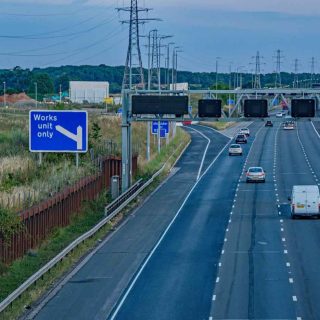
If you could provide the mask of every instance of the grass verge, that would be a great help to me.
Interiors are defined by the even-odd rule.
[[[36,283],[0,315],[0,319],[16,319],[23,314],[30,305],[41,297],[46,292],[53,287],[57,280],[62,277],[72,269],[79,261],[83,257],[100,243],[101,239],[105,238],[109,233],[113,226],[119,223],[131,210],[139,205],[166,177],[169,170],[190,140],[189,134],[179,128],[176,136],[168,146],[163,147],[161,153],[142,168],[139,173],[141,177],[147,178],[162,167],[165,162],[167,164],[166,168],[162,174],[128,206],[109,223],[91,238],[87,240],[79,246],[41,279]],[[30,254],[25,256],[8,267],[0,266],[0,273],[2,271],[0,278],[0,301],[6,297],[27,279],[60,252],[75,239],[89,230],[103,218],[104,208],[108,200],[106,194],[102,194],[96,201],[86,203],[80,215],[74,217],[72,222],[68,227],[56,229],[46,242],[41,245],[37,250],[33,250]]]
[[[201,122],[201,124],[208,126],[220,131],[231,127],[235,125],[235,122]]]

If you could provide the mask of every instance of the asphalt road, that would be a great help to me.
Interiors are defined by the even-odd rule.
[[[230,139],[210,129],[199,127],[188,130],[192,136],[192,142],[175,167],[174,174],[131,215],[98,249],[71,274],[48,296],[28,314],[27,319],[106,319],[138,270],[141,265],[173,218],[200,174],[207,168],[209,163],[214,159]]]
[[[180,169],[130,217],[122,227],[110,237],[83,267],[68,280],[64,285],[42,308],[36,319],[83,319],[152,320],[253,319],[320,319],[320,219],[307,219],[291,220],[288,199],[293,185],[306,184],[320,184],[320,138],[315,131],[320,129],[320,123],[315,123],[316,130],[310,122],[299,122],[296,130],[286,131],[276,121],[273,128],[265,128],[261,122],[255,122],[250,127],[252,133],[241,157],[229,157],[226,149],[215,159],[228,140],[210,129],[197,126],[189,129],[193,136],[193,143],[177,165]],[[267,171],[266,183],[254,184],[245,184],[245,172],[248,166],[261,166]]]

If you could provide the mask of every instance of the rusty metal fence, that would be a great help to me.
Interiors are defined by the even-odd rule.
[[[96,199],[102,191],[110,187],[111,177],[115,175],[121,176],[121,158],[113,157],[108,157],[101,160],[101,170],[97,173],[91,176],[82,179],[72,186],[67,188],[44,201],[20,213],[21,220],[23,224],[22,230],[13,236],[9,242],[5,244],[0,233],[0,261],[7,264],[21,257],[29,250],[38,246],[55,228],[68,226],[72,216],[80,212],[82,205],[84,201],[90,201]],[[132,162],[133,175],[137,172],[137,158],[135,155]]]

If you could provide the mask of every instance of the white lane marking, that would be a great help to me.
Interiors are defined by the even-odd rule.
[[[289,278],[289,283],[293,283],[293,278]]]
[[[200,176],[205,159],[209,146],[211,142],[211,139],[209,138],[204,134],[198,130],[194,128],[190,127],[188,128],[195,131],[198,133],[208,141],[206,148],[203,155],[201,163],[199,169],[197,177],[196,181],[197,180],[198,180]]]
[[[284,250],[284,254],[288,254],[288,250]]]
[[[227,238],[226,239],[225,237],[224,242],[227,242]]]
[[[283,223],[283,219],[280,219],[280,223]]]
[[[281,228],[281,232],[284,232],[284,230],[285,229]]]
[[[297,297],[296,296],[292,296],[293,301],[297,302],[295,301],[297,301]]]
[[[290,263],[288,261],[286,264],[287,267],[290,267]]]
[[[221,254],[225,254],[223,253],[226,251],[222,250]]]
[[[137,281],[157,249],[160,245],[173,224],[176,220],[186,203],[190,197],[194,190],[198,185],[202,179],[207,173],[218,159],[223,152],[225,152],[226,148],[228,147],[232,140],[230,138],[230,140],[225,146],[218,154],[198,180],[195,183],[192,188],[187,195],[185,199],[178,210],[176,214],[170,223],[167,227],[155,246],[149,254],[145,261],[136,275],[128,288],[119,303],[117,307],[110,318],[110,320],[114,320],[117,316],[120,310],[129,294],[132,290],[134,286]]]
[[[213,317],[211,316],[210,315],[209,320],[213,320]]]
[[[315,132],[319,138],[320,140],[320,136],[314,125],[312,121],[311,122],[312,126]]]
[[[302,320],[302,317],[297,317],[297,320]]]
[[[220,261],[218,265],[219,265],[220,268],[222,265],[222,263]]]
[[[285,242],[287,240],[284,238],[282,238],[282,242]]]
[[[216,299],[216,295],[213,295],[212,300],[213,301],[217,300]]]
[[[220,279],[218,276],[216,279],[216,283],[219,283]]]

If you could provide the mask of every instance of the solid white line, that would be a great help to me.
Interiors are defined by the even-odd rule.
[[[209,138],[201,132],[194,128],[190,127],[188,128],[191,129],[197,132],[198,133],[208,141],[206,148],[203,155],[201,163],[199,169],[197,177],[197,181],[199,179],[202,169],[204,162],[207,152],[208,149],[211,142],[211,139]]]
[[[320,140],[320,136],[314,125],[312,121],[311,122],[312,126],[314,130],[319,138]]]
[[[230,138],[230,140],[225,146],[218,154],[205,171],[195,183],[192,188],[189,192],[176,214],[162,235],[153,249],[149,254],[145,261],[136,275],[122,298],[117,306],[110,319],[113,320],[115,319],[125,301],[141,274],[152,257],[157,249],[160,245],[173,224],[179,215],[188,200],[195,189],[202,179],[211,168],[220,156],[225,150],[229,145],[232,140]]]

